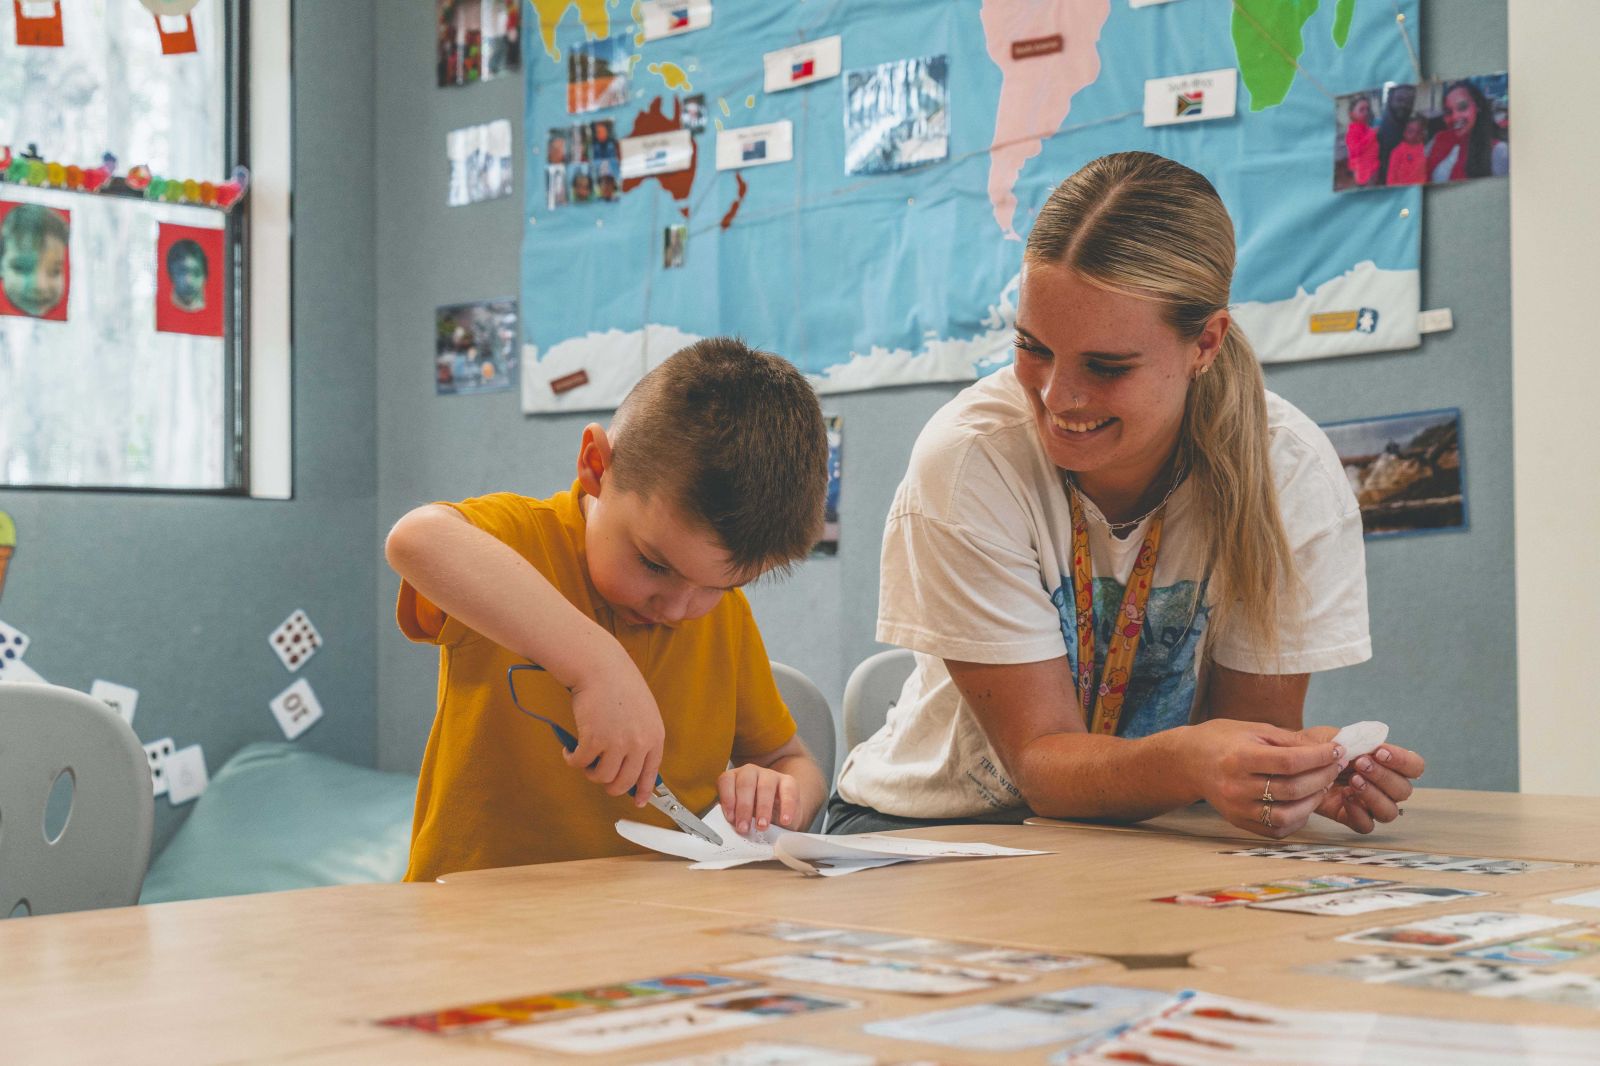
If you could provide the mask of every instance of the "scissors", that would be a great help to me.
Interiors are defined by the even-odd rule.
[[[724,843],[721,837],[680,802],[658,773],[652,794],[647,802],[665,814],[682,830],[718,847]],[[536,664],[510,666],[507,677],[513,703],[523,713],[548,725],[569,754],[577,749],[578,741],[573,734],[551,719],[531,711],[521,705],[515,690],[515,673],[520,670],[544,670]],[[626,794],[636,796],[636,787],[631,787]]]

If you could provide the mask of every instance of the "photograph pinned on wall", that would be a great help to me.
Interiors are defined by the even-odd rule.
[[[438,42],[437,75],[439,87],[459,86],[492,79],[515,72],[520,68],[520,0],[437,0],[437,30]]]
[[[1334,445],[1361,510],[1364,531],[1367,536],[1419,533],[1467,528],[1467,522],[1459,409],[1453,408],[1325,424],[1321,425]]]
[[[946,159],[949,152],[949,102],[946,55],[895,61],[847,73],[844,97],[845,169],[847,175],[890,173]]]
[[[0,597],[3,597],[6,579],[12,557],[16,551],[18,534],[15,522],[11,515],[4,511],[0,511]]]
[[[1443,184],[1509,174],[1509,79],[1505,71],[1451,80],[1433,80],[1416,84],[1390,83],[1380,88],[1342,95],[1337,98],[1333,180],[1334,191],[1429,184]]]
[[[447,136],[447,152],[449,164],[448,206],[461,206],[511,196],[513,188],[512,131],[510,121],[503,119],[450,131]]]
[[[224,302],[223,297],[224,235],[222,230],[159,223],[157,244],[157,285],[155,303],[155,328],[159,332],[218,337],[224,334]]]
[[[688,228],[687,224],[680,223],[666,226],[663,232],[663,269],[675,269],[683,267],[685,262]]]
[[[510,390],[514,388],[517,367],[518,327],[517,303],[511,297],[438,308],[436,318],[436,395],[461,395]]]
[[[62,322],[67,320],[70,291],[70,212],[37,204],[0,201],[0,315]]]
[[[825,417],[828,445],[828,482],[825,500],[823,533],[821,538],[812,550],[812,555],[835,556],[838,552],[841,526],[839,508],[842,468],[841,460],[842,444],[842,416],[834,415]]]
[[[580,114],[618,106],[628,101],[631,60],[633,50],[631,38],[626,34],[575,43],[568,49],[568,114]]]
[[[620,144],[616,136],[614,122],[608,119],[549,129],[546,144],[546,172],[547,208],[553,210],[567,205],[617,201],[620,194],[621,161]]]
[[[699,134],[705,131],[707,124],[708,112],[704,94],[697,94],[683,98],[680,121],[682,127],[694,134]]]

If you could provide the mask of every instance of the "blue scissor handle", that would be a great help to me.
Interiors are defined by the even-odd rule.
[[[545,716],[533,712],[522,706],[517,697],[515,686],[515,673],[520,670],[532,670],[544,672],[543,667],[531,663],[510,666],[507,671],[508,685],[514,705],[523,713],[548,725],[568,753],[575,752],[578,745],[578,739],[561,725]],[[655,785],[660,786],[664,781],[658,772]],[[636,787],[631,787],[627,794],[633,797],[636,793]],[[597,757],[587,768],[591,769],[599,762]]]

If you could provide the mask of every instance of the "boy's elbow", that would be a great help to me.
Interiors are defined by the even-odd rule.
[[[436,505],[427,505],[415,509],[402,516],[391,529],[385,540],[384,551],[386,562],[403,576],[409,566],[415,562],[424,544],[430,539],[429,527],[438,520],[438,513],[447,510]]]

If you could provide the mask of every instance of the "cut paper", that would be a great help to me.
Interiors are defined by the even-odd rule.
[[[16,30],[16,42],[19,46],[36,47],[63,47],[64,41],[61,0],[13,0]]]
[[[775,826],[746,834],[736,833],[725,817],[719,804],[702,819],[725,843],[718,846],[677,830],[620,819],[615,828],[625,839],[652,850],[694,860],[690,869],[725,869],[753,862],[777,860],[809,876],[838,876],[878,866],[935,858],[976,858],[1048,854],[981,843],[957,843],[873,834],[831,835],[794,832]]]
[[[185,804],[199,797],[208,786],[207,766],[201,746],[196,743],[167,756],[164,763],[169,801],[174,806]]]
[[[89,695],[106,703],[131,726],[135,714],[139,695],[135,689],[108,681],[98,679],[93,682]]]
[[[323,717],[323,709],[308,681],[302,677],[270,701],[270,707],[286,739],[294,740]]]
[[[1384,723],[1373,721],[1362,721],[1345,726],[1333,737],[1333,742],[1344,749],[1346,763],[1352,762],[1357,758],[1369,754],[1377,749],[1387,738],[1389,727]]]
[[[157,14],[154,17],[163,55],[188,54],[198,52],[192,16],[164,16]]]
[[[155,321],[157,331],[211,337],[222,337],[224,333],[224,235],[223,230],[159,223],[157,243]]]

